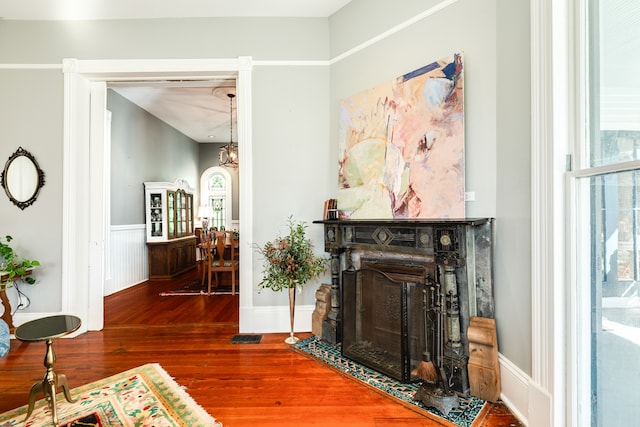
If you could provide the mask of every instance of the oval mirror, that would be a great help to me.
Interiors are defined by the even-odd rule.
[[[36,200],[39,190],[44,184],[44,173],[39,167],[35,159],[31,153],[19,147],[17,151],[9,157],[1,177],[3,187],[7,195],[12,202],[21,209],[24,209],[32,204]]]

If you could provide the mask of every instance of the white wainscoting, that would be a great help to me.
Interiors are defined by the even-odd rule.
[[[145,224],[139,225],[125,225],[111,226],[110,231],[110,240],[109,261],[105,267],[105,274],[106,278],[105,282],[104,295],[109,295],[127,288],[147,280],[149,276],[148,267],[148,255],[146,243],[146,233]]]

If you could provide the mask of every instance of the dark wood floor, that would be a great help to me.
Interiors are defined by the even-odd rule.
[[[71,388],[150,362],[158,362],[202,406],[227,427],[309,425],[387,427],[394,426],[434,426],[441,425],[327,368],[321,364],[293,351],[283,341],[287,334],[265,334],[260,344],[230,344],[231,337],[238,333],[238,309],[239,299],[237,295],[159,297],[159,291],[173,288],[193,278],[193,273],[173,282],[150,281],[105,298],[105,328],[98,332],[89,332],[76,337],[55,340],[56,370],[67,375]],[[26,343],[12,339],[10,353],[0,361],[0,413],[25,404],[31,384],[41,380],[44,373],[43,360],[45,345],[41,343]],[[503,404],[494,404],[484,416],[479,426],[522,426]]]

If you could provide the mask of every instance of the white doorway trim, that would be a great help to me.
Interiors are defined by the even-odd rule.
[[[240,223],[244,225],[240,244],[250,248],[252,240],[253,210],[251,188],[252,177],[251,86],[252,60],[249,56],[233,59],[147,60],[87,60],[67,59],[63,61],[64,80],[63,219],[62,311],[76,313],[82,320],[81,332],[103,329],[103,296],[108,228],[106,212],[110,212],[110,200],[105,183],[110,181],[109,154],[105,147],[104,120],[106,112],[106,82],[127,80],[142,81],[189,79],[194,80],[218,79],[222,76],[237,76],[237,111],[239,150],[243,159],[239,171]],[[241,262],[240,305],[240,331],[248,321],[243,319],[242,312],[252,312],[253,257],[249,256]]]

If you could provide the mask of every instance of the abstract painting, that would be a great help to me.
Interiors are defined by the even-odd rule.
[[[436,61],[391,81],[343,100],[340,107],[339,168],[338,206],[340,219],[441,218],[464,218],[465,159],[464,154],[464,98],[463,59],[461,53]]]

